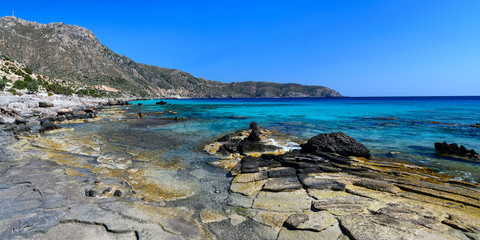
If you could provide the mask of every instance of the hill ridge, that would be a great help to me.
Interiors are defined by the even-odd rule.
[[[341,95],[334,90],[321,86],[308,86],[297,84],[284,84],[268,82],[242,82],[226,83],[198,78],[186,72],[176,69],[169,69],[136,62],[125,56],[117,54],[100,42],[93,32],[83,27],[61,23],[53,23],[43,24],[29,21],[9,16],[11,17],[0,17],[0,53],[31,68],[35,72],[66,83],[75,90],[101,85],[116,89],[123,93],[140,96],[155,97],[168,97],[183,98],[187,97],[200,98],[209,98],[272,97],[337,97]]]

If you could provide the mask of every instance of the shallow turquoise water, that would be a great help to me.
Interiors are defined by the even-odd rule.
[[[353,137],[370,149],[376,157],[384,157],[395,158],[420,164],[471,182],[480,182],[480,164],[455,160],[435,155],[434,142],[455,142],[480,152],[480,129],[468,126],[480,122],[480,97],[407,97],[405,98],[339,98],[297,99],[209,99],[165,100],[168,104],[164,106],[156,105],[157,100],[136,101],[132,104],[142,103],[143,106],[129,106],[127,111],[136,112],[162,111],[162,117],[176,117],[188,119],[175,124],[163,126],[161,130],[181,136],[189,136],[193,146],[202,139],[215,138],[234,131],[247,128],[250,121],[256,121],[263,127],[287,133],[294,141],[301,142],[319,133],[341,131]]]

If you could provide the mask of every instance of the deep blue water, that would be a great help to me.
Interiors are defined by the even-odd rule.
[[[203,139],[215,138],[234,131],[247,128],[250,121],[257,121],[262,127],[280,131],[287,134],[296,142],[301,142],[320,133],[341,131],[353,137],[370,149],[376,157],[386,157],[413,162],[420,165],[431,167],[441,172],[472,182],[480,182],[480,164],[445,158],[435,154],[434,142],[454,142],[464,145],[469,149],[480,151],[480,128],[468,126],[480,123],[480,97],[377,97],[373,98],[309,98],[287,99],[205,99],[165,100],[168,104],[164,106],[154,105],[158,100],[148,100],[131,102],[135,104],[141,102],[143,106],[130,106],[128,111],[137,112],[162,111],[162,117],[173,117],[186,118],[187,120],[166,127],[170,132],[187,133],[200,133]]]

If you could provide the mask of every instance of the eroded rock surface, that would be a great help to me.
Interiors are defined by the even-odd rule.
[[[478,184],[464,183],[436,173],[430,169],[396,162],[388,159],[375,160],[359,157],[347,157],[356,155],[370,156],[369,152],[360,144],[343,134],[334,133],[332,139],[348,139],[347,141],[333,140],[334,147],[323,146],[330,143],[330,138],[320,141],[318,135],[302,146],[302,150],[296,150],[278,155],[264,154],[258,157],[244,157],[232,170],[231,174],[235,176],[231,184],[230,190],[241,195],[232,194],[229,201],[231,205],[243,209],[244,215],[268,227],[263,228],[265,236],[278,239],[480,239],[480,189]],[[344,145],[338,148],[339,141]]]

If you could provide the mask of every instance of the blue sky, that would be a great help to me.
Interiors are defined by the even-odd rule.
[[[198,77],[225,82],[244,81],[269,81],[285,83],[291,82],[331,87],[346,96],[400,96],[423,95],[480,95],[480,1],[404,0],[386,1],[280,1],[173,1],[12,1],[2,2],[0,15],[11,15],[13,9],[16,17],[41,23],[60,22],[85,27],[93,31],[102,43],[114,51],[138,62],[187,71]]]

